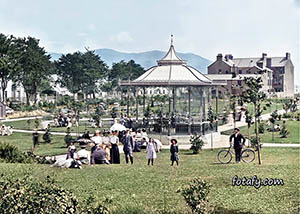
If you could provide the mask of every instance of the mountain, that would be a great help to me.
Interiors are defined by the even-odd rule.
[[[156,50],[138,53],[130,53],[122,52],[110,49],[97,49],[96,48],[95,53],[99,55],[104,62],[110,67],[115,62],[120,62],[121,60],[128,61],[132,59],[137,63],[144,67],[146,69],[147,69],[157,64],[157,60],[159,60],[163,57],[165,56],[166,52]],[[193,67],[205,74],[207,73],[207,66],[212,63],[211,62],[211,61],[198,55],[191,53],[183,53],[177,52],[178,56],[184,60],[186,60],[188,65],[189,65]],[[50,53],[52,60],[57,60],[61,55],[62,54],[56,53]]]

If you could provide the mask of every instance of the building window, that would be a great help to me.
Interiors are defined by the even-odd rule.
[[[220,69],[219,68],[218,73],[222,73],[222,70]]]
[[[229,74],[229,72],[230,71],[226,70],[226,74]]]
[[[238,80],[237,84],[238,82],[238,86],[241,86],[241,80]]]
[[[239,74],[242,74],[242,70],[239,70]]]

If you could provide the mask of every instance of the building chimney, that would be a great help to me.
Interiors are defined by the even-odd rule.
[[[286,60],[289,60],[290,58],[290,53],[286,52]]]
[[[267,55],[266,53],[262,53],[262,59],[265,59]]]
[[[272,58],[267,58],[266,61],[266,67],[270,68],[272,63]]]
[[[221,61],[223,58],[222,54],[220,52],[217,56],[217,61]]]
[[[226,54],[225,56],[225,60],[228,61],[229,60],[233,60],[233,56],[230,54]]]

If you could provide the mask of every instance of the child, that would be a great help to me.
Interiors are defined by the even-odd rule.
[[[150,161],[151,161],[151,165],[153,166],[154,160],[156,157],[156,151],[154,143],[152,138],[149,138],[149,143],[147,145],[146,151],[147,153],[148,165],[150,165]]]
[[[69,158],[74,159],[74,154],[76,150],[75,144],[74,146],[72,141],[71,143],[70,141],[70,144],[68,148],[68,152],[67,159],[71,159]]]
[[[172,161],[171,166],[173,166],[175,160],[178,166],[178,148],[177,141],[176,139],[172,139],[171,142],[170,152],[171,154],[171,159],[170,157],[171,161]]]

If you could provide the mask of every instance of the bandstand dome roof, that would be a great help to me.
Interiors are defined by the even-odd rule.
[[[191,66],[187,65],[186,61],[177,56],[173,43],[173,39],[171,39],[171,44],[169,49],[165,56],[160,60],[158,60],[156,65],[150,68],[143,74],[135,80],[130,82],[122,82],[121,85],[134,86],[210,86],[214,85],[211,80],[202,74],[197,70]]]

